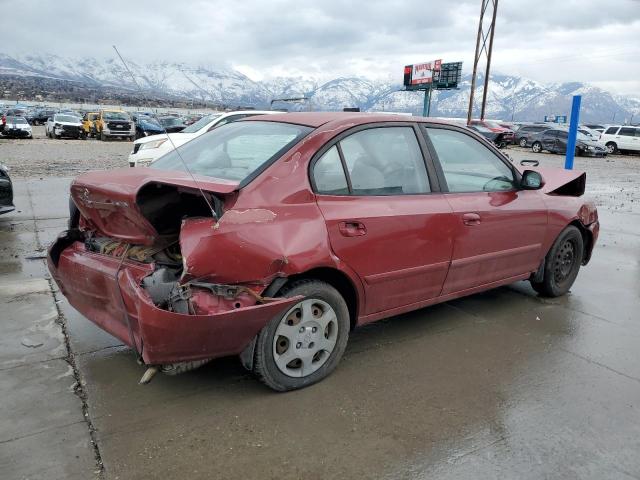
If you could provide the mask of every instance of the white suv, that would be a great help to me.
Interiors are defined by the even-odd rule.
[[[200,136],[215,128],[247,117],[259,115],[282,113],[277,111],[267,111],[247,110],[245,111],[235,111],[224,113],[215,113],[204,117],[180,132],[174,133],[153,135],[141,138],[135,141],[133,146],[133,150],[129,156],[129,167],[146,166],[158,158],[167,153],[191,140]]]
[[[615,153],[618,151],[627,151],[640,152],[640,126],[608,126],[600,137],[599,142],[604,144],[609,154]]]

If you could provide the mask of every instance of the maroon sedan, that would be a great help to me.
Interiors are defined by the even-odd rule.
[[[550,169],[523,170],[513,165],[500,151],[469,129],[424,118],[352,113],[292,113],[250,118],[215,129],[157,160],[150,167],[86,173],[71,184],[72,224],[49,249],[50,272],[71,304],[89,319],[131,347],[152,370],[174,373],[190,370],[215,357],[235,355],[269,387],[282,391],[307,386],[327,376],[337,365],[345,349],[350,330],[359,325],[528,278],[540,295],[563,296],[574,283],[580,267],[588,262],[600,228],[595,207],[581,199],[585,186],[585,173]]]

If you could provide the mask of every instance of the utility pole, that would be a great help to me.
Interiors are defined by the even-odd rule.
[[[484,53],[486,57],[486,64],[482,102],[480,119],[484,119],[485,114],[492,52],[494,35],[498,4],[498,0],[481,0],[481,7],[474,59],[469,106],[467,120],[469,124],[472,120],[477,76],[478,64]],[[485,15],[489,15],[487,12],[490,6],[492,10],[491,15],[491,21],[486,30],[484,24]],[[487,48],[487,40],[490,42]]]

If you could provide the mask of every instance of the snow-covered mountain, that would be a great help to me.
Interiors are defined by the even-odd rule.
[[[134,96],[148,95],[199,100],[224,105],[267,107],[273,98],[310,97],[313,110],[340,110],[345,107],[358,107],[367,111],[393,111],[420,114],[422,110],[423,93],[402,91],[401,83],[370,80],[356,77],[342,77],[323,82],[314,78],[283,77],[257,82],[237,71],[221,66],[197,66],[181,63],[161,62],[142,64],[132,61],[127,61],[136,83],[117,58],[102,59],[90,58],[65,58],[53,55],[27,55],[18,57],[0,54],[0,79],[27,77],[31,79],[53,80],[95,88],[119,89]],[[581,120],[591,122],[607,122],[628,120],[633,116],[640,121],[640,98],[613,95],[599,88],[579,82],[544,84],[529,79],[495,73],[491,78],[487,107],[488,117],[510,120],[541,120],[546,115],[569,114],[572,95],[579,94],[583,95]],[[431,116],[465,117],[469,101],[470,79],[469,74],[464,78],[459,90],[433,92]],[[307,109],[309,105],[277,104],[273,107]],[[479,106],[483,88],[477,88],[476,95]]]

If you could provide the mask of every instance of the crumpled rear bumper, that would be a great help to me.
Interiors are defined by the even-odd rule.
[[[52,276],[73,307],[101,328],[137,350],[147,364],[164,364],[226,356],[240,353],[269,321],[297,302],[299,298],[285,298],[267,303],[223,311],[212,311],[210,315],[191,315],[175,313],[156,307],[140,284],[142,279],[153,271],[153,265],[125,261],[118,274],[120,259],[87,251],[82,242],[72,241],[63,234],[49,249],[48,263]]]

